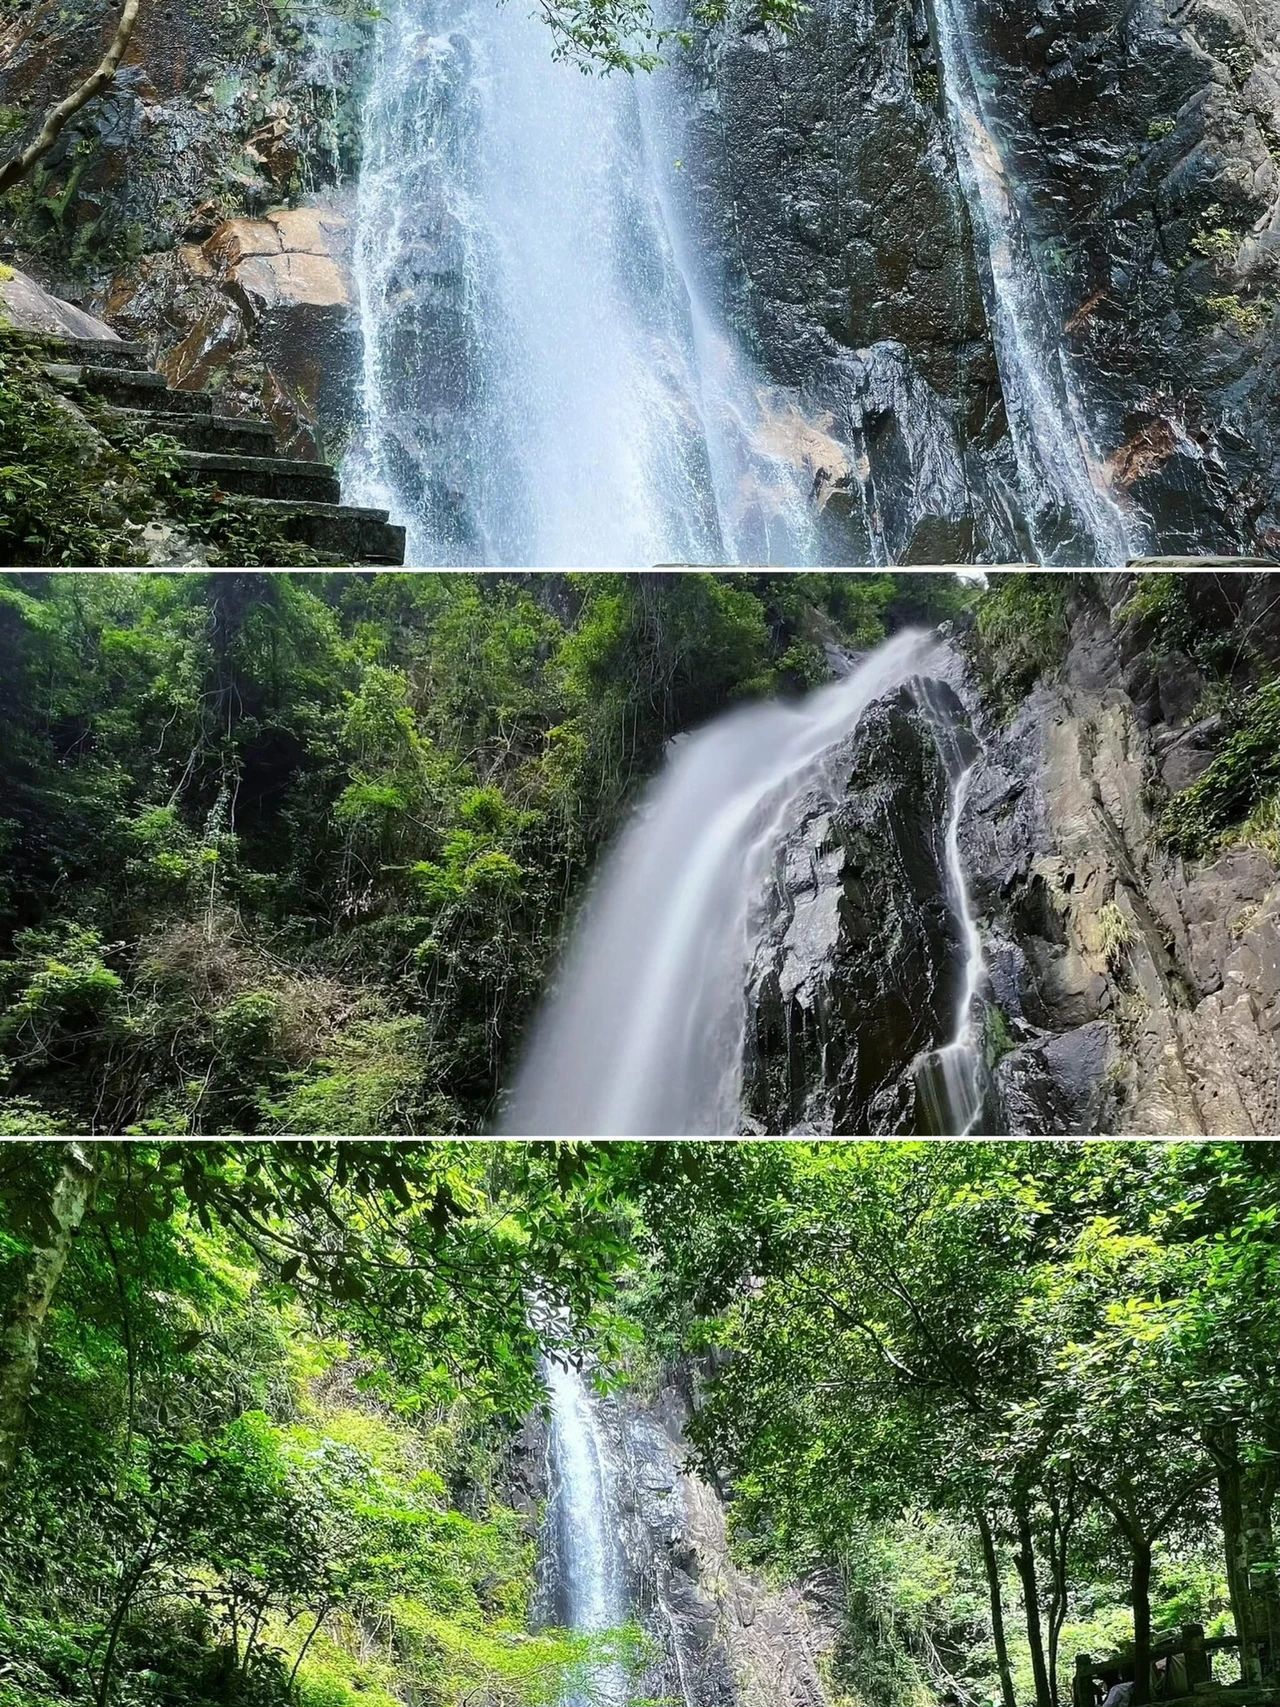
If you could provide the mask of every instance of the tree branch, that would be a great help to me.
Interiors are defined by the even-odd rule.
[[[114,35],[106,53],[90,77],[48,112],[38,135],[28,148],[0,168],[0,193],[23,178],[40,159],[51,150],[68,121],[90,101],[105,91],[113,81],[129,42],[140,10],[141,0],[125,0]]]

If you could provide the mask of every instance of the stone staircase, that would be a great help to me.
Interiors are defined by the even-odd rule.
[[[209,394],[172,389],[162,375],[148,368],[145,345],[125,341],[28,334],[51,382],[70,399],[87,393],[120,419],[148,433],[165,434],[178,442],[185,479],[235,496],[245,507],[267,511],[283,537],[307,546],[332,564],[402,565],[406,531],[388,521],[388,511],[342,505],[337,474],[328,464],[279,456],[275,428],[267,419],[216,414]]]

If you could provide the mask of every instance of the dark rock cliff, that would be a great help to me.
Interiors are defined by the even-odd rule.
[[[783,1586],[765,1585],[730,1558],[724,1505],[715,1488],[689,1467],[685,1431],[690,1409],[688,1372],[669,1372],[651,1392],[634,1389],[594,1401],[612,1465],[618,1532],[626,1562],[629,1600],[635,1616],[653,1642],[656,1657],[648,1674],[632,1684],[637,1697],[682,1703],[687,1707],[828,1707],[832,1695],[825,1681],[838,1632],[833,1600],[820,1579]],[[545,1425],[534,1416],[521,1432],[511,1466],[509,1494],[519,1509],[534,1514],[549,1493]],[[549,1616],[555,1604],[547,1534],[543,1532],[540,1549],[543,1612]]]
[[[1076,386],[1100,464],[1097,476],[1124,513],[1133,550],[1276,553],[1280,473],[1280,169],[1280,14],[1273,0],[1053,0],[952,0],[988,120],[984,139],[1023,229],[1038,300],[1035,331]],[[1020,489],[1005,403],[1016,354],[991,334],[987,237],[961,192],[936,11],[918,0],[816,1],[787,43],[751,26],[742,0],[727,31],[708,37],[688,78],[691,90],[688,196],[733,310],[771,375],[797,387],[832,442],[818,492],[847,528],[848,561],[1007,560],[1027,553],[1026,513],[1039,496]]]
[[[947,895],[942,833],[948,811],[948,780],[935,740],[906,691],[870,709],[849,744],[840,772],[848,781],[838,801],[816,791],[804,802],[779,856],[766,908],[770,919],[756,953],[748,990],[753,1022],[748,1058],[747,1109],[764,1131],[899,1131],[911,1125],[916,1113],[915,1059],[947,1041],[954,1027],[961,951],[957,921]]]
[[[1080,583],[1062,665],[1037,681],[1007,722],[990,704],[990,686],[958,650],[943,667],[959,695],[952,713],[979,741],[958,824],[957,845],[982,946],[981,1112],[972,1130],[996,1135],[1064,1135],[1102,1131],[1155,1135],[1271,1134],[1280,1129],[1280,870],[1269,846],[1243,841],[1194,860],[1182,857],[1159,830],[1164,804],[1204,771],[1223,736],[1210,678],[1133,604],[1134,577],[1115,573]],[[946,782],[924,709],[904,694],[872,708],[844,758],[841,791],[804,805],[779,859],[749,990],[746,1108],[761,1130],[840,1135],[938,1130],[920,1096],[920,1061],[954,1030],[960,945],[940,851]],[[1280,658],[1280,607],[1273,578],[1238,574],[1197,582],[1192,613],[1222,635],[1232,669],[1250,655],[1268,669]]]

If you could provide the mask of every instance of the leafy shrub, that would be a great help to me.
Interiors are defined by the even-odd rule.
[[[987,589],[976,604],[979,666],[994,700],[1008,711],[1028,692],[1038,676],[1054,667],[1065,654],[1069,633],[1069,615],[1075,578],[1069,575],[1010,572],[991,575]]]
[[[1228,830],[1237,825],[1280,788],[1280,677],[1258,688],[1234,714],[1234,727],[1202,775],[1170,801],[1159,822],[1160,835],[1185,856],[1208,853]]]

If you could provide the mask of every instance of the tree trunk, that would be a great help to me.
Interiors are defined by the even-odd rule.
[[[1027,1631],[1037,1707],[1056,1707],[1051,1693],[1045,1653],[1033,1537],[1029,1519],[1021,1515],[1018,1520],[1018,1549],[1015,1560],[1022,1585]]]
[[[1150,1700],[1150,1686],[1152,1622],[1150,1594],[1152,1559],[1152,1543],[1148,1536],[1135,1534],[1132,1541],[1133,1553],[1131,1576],[1131,1591],[1134,1631],[1134,1688],[1132,1700],[1135,1707]]]
[[[1274,1681],[1280,1673],[1280,1581],[1276,1569],[1277,1556],[1273,1514],[1276,1491],[1276,1470],[1269,1464],[1242,1463],[1235,1428],[1215,1431],[1208,1445],[1216,1465],[1228,1589],[1240,1647],[1241,1681],[1250,1687]]]
[[[318,1611],[312,1627],[301,1646],[293,1664],[289,1677],[286,1691],[288,1698],[292,1699],[299,1670],[311,1645],[331,1607],[332,1602],[326,1599]]]
[[[980,1512],[977,1519],[981,1540],[984,1566],[989,1590],[993,1641],[1000,1684],[1002,1707],[1016,1707],[1004,1622],[1000,1575],[993,1534],[986,1512]]]
[[[34,1245],[18,1275],[12,1294],[5,1304],[0,1333],[0,1496],[12,1475],[25,1426],[30,1393],[37,1373],[45,1319],[67,1260],[73,1238],[81,1224],[93,1194],[99,1162],[96,1151],[82,1143],[62,1144],[59,1169],[46,1206],[45,1224],[36,1232]]]
[[[134,29],[141,0],[125,0],[110,46],[92,75],[48,112],[38,135],[28,148],[0,167],[0,193],[25,176],[41,157],[49,152],[71,117],[93,99],[104,92],[113,81]]]
[[[1259,1682],[1270,1683],[1280,1676],[1280,1575],[1273,1512],[1276,1494],[1277,1472],[1272,1462],[1244,1464],[1240,1474],[1241,1563],[1247,1589]]]
[[[1050,1695],[1055,1704],[1060,1700],[1059,1683],[1059,1651],[1061,1634],[1066,1618],[1069,1600],[1068,1555],[1073,1518],[1073,1502],[1068,1497],[1068,1501],[1056,1500],[1053,1506],[1053,1523],[1050,1537],[1049,1558],[1052,1589],[1048,1617],[1048,1668]]]
[[[1243,1531],[1242,1495],[1242,1469],[1238,1455],[1235,1429],[1215,1431],[1210,1443],[1210,1451],[1216,1465],[1227,1583],[1236,1632],[1240,1642],[1241,1681],[1253,1687],[1261,1682],[1261,1670]]]

